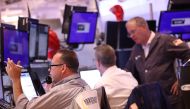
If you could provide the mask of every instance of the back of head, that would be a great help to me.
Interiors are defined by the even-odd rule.
[[[97,61],[101,63],[104,67],[108,67],[112,66],[116,64],[116,60],[115,51],[110,45],[102,44],[104,45],[100,45],[95,48],[95,56]]]
[[[71,50],[63,49],[64,50],[60,50],[56,53],[60,53],[62,55],[61,58],[61,59],[67,66],[71,71],[77,73],[79,65],[78,57],[77,56],[75,52]]]
[[[130,21],[129,19],[127,23],[134,22],[136,23],[136,26],[140,27],[144,27],[148,29],[148,25],[145,19],[141,17],[133,17],[135,18],[131,18]]]

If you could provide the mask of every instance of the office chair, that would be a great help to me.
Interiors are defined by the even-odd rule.
[[[138,108],[139,109],[171,109],[171,107],[163,91],[163,90],[158,82],[153,82],[155,83],[152,83],[140,85],[136,87],[132,90],[132,93],[131,93],[126,106],[125,109],[131,109],[130,106],[135,103],[136,103],[136,104]]]

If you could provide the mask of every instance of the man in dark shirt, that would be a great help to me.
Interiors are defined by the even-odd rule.
[[[137,79],[140,85],[141,84],[150,83],[155,81],[160,83],[169,100],[170,104],[174,107],[171,109],[182,109],[180,106],[179,87],[175,72],[174,63],[176,58],[182,59],[183,61],[187,61],[190,57],[190,50],[186,43],[185,43],[179,39],[176,38],[171,36],[157,33],[153,33],[155,32],[149,30],[147,22],[142,18],[140,17],[134,17],[127,22],[126,25],[127,30],[130,36],[135,42],[136,43],[134,47],[133,48],[131,55],[128,62],[126,66],[127,69],[133,73],[133,74]]]

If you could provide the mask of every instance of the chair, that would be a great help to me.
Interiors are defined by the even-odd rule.
[[[138,86],[133,89],[131,94],[129,98],[126,106],[125,109],[131,109],[130,107],[133,103],[137,103],[136,104],[138,108],[139,109],[171,109],[170,104],[169,104],[167,99],[159,83],[158,82],[154,82],[154,83],[145,84],[141,85]]]

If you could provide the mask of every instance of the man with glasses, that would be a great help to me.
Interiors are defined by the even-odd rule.
[[[52,88],[45,94],[39,97],[35,98],[30,101],[29,101],[23,93],[20,79],[21,69],[18,65],[13,62],[13,60],[8,59],[6,70],[9,76],[12,81],[13,85],[14,100],[16,104],[16,109],[73,109],[74,105],[76,105],[77,104],[72,104],[72,102],[77,95],[81,92],[85,90],[89,87],[80,77],[77,71],[79,66],[79,64],[77,56],[75,52],[70,50],[59,50],[53,57],[49,70],[50,70],[50,75],[52,79]]]
[[[127,30],[131,38],[135,41],[136,45],[134,45],[131,55],[127,64],[126,67],[137,79],[140,85],[141,84],[150,83],[155,81],[160,83],[164,90],[172,106],[172,109],[183,109],[180,105],[179,91],[179,87],[175,72],[174,63],[176,58],[182,59],[185,63],[190,57],[190,50],[186,43],[185,43],[181,40],[171,36],[165,34],[155,33],[154,32],[149,30],[147,22],[142,18],[140,17],[134,17],[127,22],[126,25]]]

